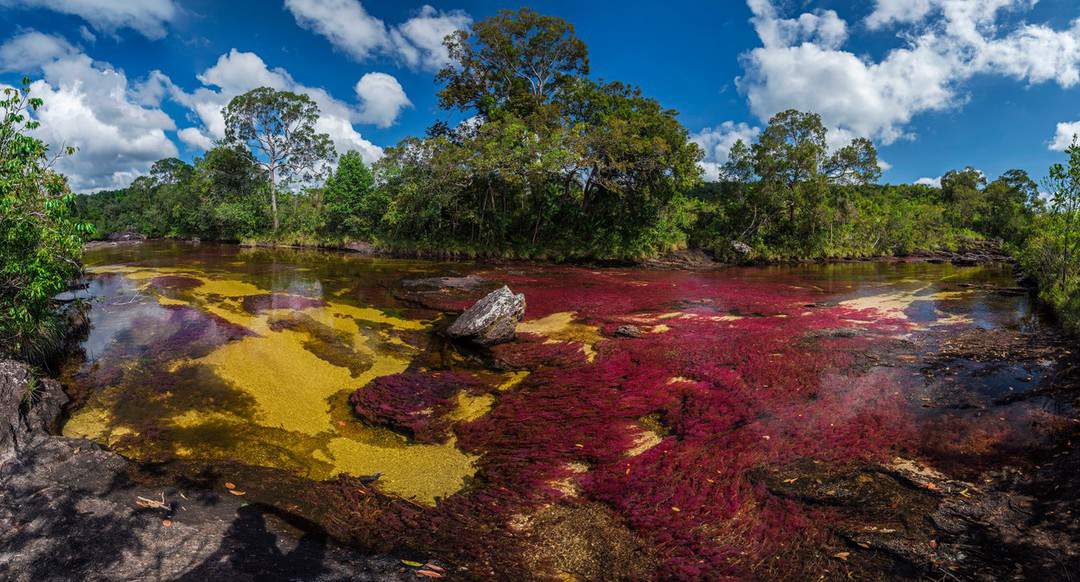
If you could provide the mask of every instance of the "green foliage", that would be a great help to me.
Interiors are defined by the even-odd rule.
[[[1080,333],[1080,145],[1075,143],[1066,150],[1069,159],[1067,165],[1059,164],[1052,166],[1044,186],[1049,196],[1049,211],[1042,213],[1035,218],[1030,237],[1024,244],[1020,253],[1022,267],[1038,282],[1041,298],[1057,310],[1066,325],[1074,332]]]
[[[440,103],[444,108],[471,111],[490,118],[500,111],[508,111],[522,118],[529,118],[550,102],[566,87],[589,73],[586,45],[575,36],[573,26],[561,19],[542,15],[525,8],[515,11],[501,10],[496,15],[473,24],[471,31],[457,31],[446,38],[445,42],[452,64],[441,70],[436,79],[445,85],[439,93]]]
[[[318,107],[307,95],[261,87],[233,98],[223,112],[226,130],[225,142],[234,147],[248,149],[269,178],[272,220],[275,232],[279,229],[278,187],[312,182],[321,177],[336,154],[328,134],[316,132],[315,125],[318,119]]]
[[[270,217],[266,211],[267,189],[265,175],[248,151],[218,145],[190,165],[175,159],[162,160],[153,166],[149,175],[137,179],[126,189],[78,197],[76,205],[79,216],[94,223],[97,232],[104,236],[113,233],[133,232],[156,238],[194,238],[236,241],[267,231],[270,225]]]
[[[374,179],[371,171],[356,151],[350,151],[341,156],[337,169],[327,182],[323,194],[325,221],[322,231],[329,236],[355,240],[370,240],[377,235],[381,221],[387,210],[389,203],[384,190],[374,188]]]
[[[83,237],[91,233],[93,227],[73,218],[73,198],[64,177],[50,170],[53,162],[45,144],[27,134],[38,126],[31,113],[42,105],[42,100],[30,97],[29,80],[24,80],[22,89],[5,88],[0,99],[0,237],[0,352],[23,357],[38,356],[50,348],[49,343],[59,335],[54,297],[66,289],[79,273]]]
[[[427,138],[411,138],[390,149],[375,168],[376,180],[387,204],[381,240],[393,245],[476,254],[487,253],[516,256],[627,258],[651,255],[684,245],[694,206],[683,194],[700,183],[699,151],[672,112],[623,83],[599,83],[584,77],[588,70],[587,51],[568,23],[527,10],[502,12],[446,39],[454,64],[440,72],[442,105],[475,114],[471,120],[452,130],[443,123],[432,127]]]

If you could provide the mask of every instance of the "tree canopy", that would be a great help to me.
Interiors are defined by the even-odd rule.
[[[223,112],[226,129],[225,143],[232,146],[248,148],[265,171],[269,179],[272,218],[275,231],[280,227],[277,193],[278,186],[293,182],[310,183],[323,176],[329,164],[337,155],[328,134],[318,132],[315,128],[319,113],[318,107],[307,95],[261,87],[233,98]]]

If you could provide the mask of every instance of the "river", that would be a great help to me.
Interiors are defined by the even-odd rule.
[[[93,249],[86,256],[91,329],[61,373],[74,402],[62,434],[96,440],[145,467],[165,468],[179,479],[211,473],[208,486],[305,516],[338,539],[362,548],[438,558],[465,577],[640,578],[863,578],[994,573],[993,536],[942,526],[942,504],[993,494],[1035,496],[1007,484],[1010,471],[1038,481],[1039,459],[1055,454],[1077,422],[1071,402],[1052,393],[1070,350],[1015,282],[1011,267],[894,262],[721,269],[698,272],[518,264],[491,265],[369,258],[332,252],[256,249],[225,245],[152,242]],[[515,341],[484,351],[454,346],[438,334],[457,312],[502,283],[527,296],[527,311]],[[1037,503],[1060,502],[1047,492]]]

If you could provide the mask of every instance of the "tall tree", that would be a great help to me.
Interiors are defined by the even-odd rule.
[[[586,45],[575,36],[573,25],[559,18],[541,15],[529,9],[523,8],[517,11],[503,10],[495,15],[474,24],[471,31],[457,31],[446,38],[445,43],[452,63],[438,73],[437,79],[445,85],[439,93],[441,106],[448,109],[472,110],[488,118],[496,109],[505,108],[527,118],[542,104],[550,102],[559,91],[578,77],[588,74],[589,70]]]
[[[316,132],[315,126],[319,115],[318,106],[306,95],[262,87],[233,98],[225,109],[226,143],[249,148],[268,176],[269,181],[273,226],[276,233],[280,225],[277,200],[277,188],[293,181],[310,182],[322,175],[336,156],[335,150],[328,134]]]

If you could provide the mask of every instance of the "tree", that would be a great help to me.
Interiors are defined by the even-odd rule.
[[[363,161],[359,152],[350,151],[341,156],[337,170],[326,183],[324,195],[326,231],[341,236],[369,239],[374,235],[387,208],[389,202],[382,196],[383,192],[374,190],[374,178],[369,168]]]
[[[311,182],[321,175],[336,156],[335,150],[328,134],[316,132],[315,126],[319,115],[318,106],[306,95],[262,87],[233,98],[224,111],[227,144],[248,148],[265,171],[269,181],[273,227],[276,233],[280,225],[277,199],[278,179],[284,186],[293,181]]]
[[[983,190],[986,186],[986,176],[980,171],[970,166],[962,170],[955,170],[947,172],[941,179],[942,200],[946,203],[950,218],[953,222],[966,228],[975,228],[984,221],[986,210],[986,201]]]
[[[984,194],[987,210],[981,228],[985,233],[1011,243],[1021,243],[1031,229],[1034,216],[1041,203],[1038,193],[1038,186],[1024,170],[1010,170],[985,187]]]
[[[76,221],[73,216],[74,195],[70,192],[65,178],[50,168],[56,157],[50,157],[47,146],[28,134],[39,126],[30,114],[42,105],[42,100],[30,96],[29,79],[24,79],[22,89],[4,88],[0,100],[0,352],[23,357],[42,355],[50,348],[50,340],[58,340],[63,331],[58,321],[54,297],[65,289],[81,271],[80,261],[83,239],[92,232],[92,226]]]
[[[452,63],[438,73],[437,80],[445,85],[439,93],[440,104],[447,109],[473,110],[483,116],[491,117],[494,111],[506,108],[523,117],[528,117],[576,78],[588,74],[589,70],[586,45],[574,35],[573,26],[559,18],[541,15],[529,9],[523,8],[517,11],[503,10],[495,15],[474,24],[471,32],[460,29],[444,40]]]

